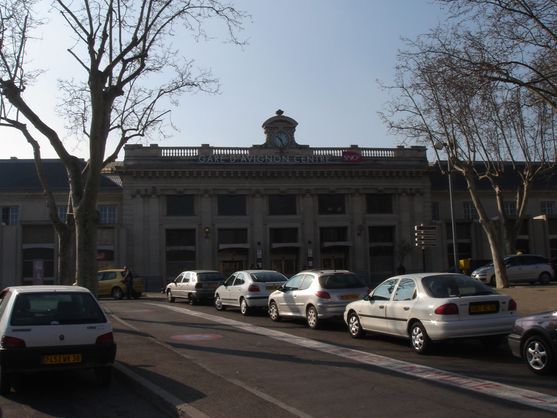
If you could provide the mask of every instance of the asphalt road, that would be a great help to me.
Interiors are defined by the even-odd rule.
[[[122,354],[122,361],[150,381],[167,388],[171,394],[206,417],[289,417],[294,416],[317,417],[421,416],[484,417],[522,417],[555,416],[551,412],[519,402],[510,402],[510,398],[543,399],[546,404],[553,402],[557,405],[557,387],[554,376],[535,376],[520,362],[512,357],[505,344],[491,351],[477,341],[440,344],[432,356],[423,356],[413,353],[406,341],[384,337],[372,336],[359,340],[351,339],[342,323],[333,323],[321,330],[309,330],[302,321],[273,322],[263,313],[245,317],[237,311],[218,312],[211,306],[190,306],[184,303],[171,304],[163,300],[142,300],[138,301],[107,301],[102,304],[112,313],[117,334],[132,350]],[[144,356],[139,364],[137,357]]]
[[[505,344],[491,351],[476,341],[441,344],[430,357],[415,354],[406,341],[372,335],[358,341],[349,337],[343,322],[330,323],[322,330],[309,330],[303,321],[272,322],[263,312],[246,317],[233,310],[218,312],[210,305],[190,306],[182,302],[170,304],[161,295],[153,294],[133,301],[103,299],[102,304],[111,316],[118,345],[118,368],[128,370],[140,384],[134,385],[118,373],[110,389],[99,388],[90,374],[36,375],[21,392],[0,398],[2,417],[162,417],[177,411],[167,407],[169,402],[180,406],[184,416],[200,418],[239,417],[246,418],[279,417],[398,417],[407,415],[429,417],[548,417],[556,414],[539,407],[539,402],[557,405],[556,376],[538,376],[529,372],[524,365],[512,357]],[[534,399],[538,407],[521,402],[525,398]],[[519,402],[508,400],[519,397]]]
[[[121,378],[116,374],[109,388],[102,388],[97,385],[92,372],[67,373],[46,373],[33,375],[18,392],[13,393],[6,397],[0,395],[0,417],[39,418],[55,417],[74,418],[150,418],[164,416],[154,403],[144,399],[142,395],[129,386],[128,380]]]

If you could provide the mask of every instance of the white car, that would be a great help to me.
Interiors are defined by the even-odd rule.
[[[225,278],[221,272],[213,270],[192,270],[182,272],[171,282],[167,285],[164,291],[169,302],[173,303],[176,299],[181,298],[186,299],[190,305],[205,301],[213,301],[215,289],[223,283]]]
[[[273,270],[242,270],[234,273],[225,280],[224,284],[220,285],[215,291],[214,302],[215,308],[220,311],[228,307],[239,307],[242,315],[248,315],[253,308],[266,308],[269,294],[280,287],[287,281],[287,277],[281,273]]]
[[[103,385],[109,385],[116,352],[112,326],[95,298],[88,289],[77,286],[50,286],[29,286],[9,287],[0,292],[0,393],[4,395],[9,393],[16,376],[23,378],[26,374],[39,371],[45,371],[75,369],[93,369],[99,382]]]
[[[507,276],[510,283],[525,282],[547,284],[554,278],[555,273],[550,261],[546,258],[538,255],[525,254],[521,255],[511,255],[504,258]],[[494,286],[496,285],[495,271],[492,263],[472,271],[471,276],[472,278]]]
[[[419,353],[427,353],[435,341],[459,338],[480,338],[488,344],[503,342],[506,335],[510,333],[517,315],[517,304],[511,297],[497,293],[486,285],[465,275],[453,273],[419,273],[392,277],[380,284],[365,298],[347,305],[344,314],[344,318],[351,336],[355,338],[363,336],[367,331],[409,338],[414,350]]]

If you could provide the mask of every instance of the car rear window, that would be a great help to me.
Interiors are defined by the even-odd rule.
[[[51,325],[64,324],[78,324],[103,323],[107,320],[100,307],[91,294],[83,292],[43,292],[39,293],[27,293],[19,294],[15,300],[10,323],[13,326]]]
[[[276,282],[285,281],[288,279],[283,274],[276,272],[258,272],[256,273],[252,273],[251,276],[255,282]]]
[[[365,287],[365,284],[354,274],[338,273],[333,274],[329,274],[320,276],[319,279],[320,286],[325,289],[339,289],[358,288]]]
[[[496,293],[491,288],[481,282],[464,275],[448,276],[437,275],[435,276],[427,276],[422,279],[422,284],[429,296],[436,298],[459,297],[482,295],[488,295]]]
[[[224,281],[224,276],[220,273],[198,273],[198,280],[202,282],[207,281]]]

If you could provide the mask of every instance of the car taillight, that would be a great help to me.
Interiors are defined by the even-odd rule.
[[[435,309],[434,313],[440,315],[458,315],[459,311],[457,305],[453,303],[449,303],[440,306]]]
[[[517,304],[515,300],[511,298],[508,304],[508,310],[511,311],[516,311],[517,309]]]
[[[260,290],[259,286],[255,284],[251,284],[248,288],[248,292],[259,292]]]
[[[26,346],[25,341],[19,338],[4,335],[1,340],[1,344],[2,348],[25,348]]]
[[[329,293],[325,291],[318,291],[314,294],[319,298],[326,299],[330,299],[331,297]]]
[[[114,340],[112,331],[110,332],[97,337],[96,342],[96,344],[100,345],[113,343]]]

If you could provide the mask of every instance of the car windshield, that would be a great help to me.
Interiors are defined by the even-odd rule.
[[[278,272],[258,272],[256,273],[251,273],[251,276],[255,282],[276,282],[285,281],[288,279],[284,275]]]
[[[339,273],[335,273],[333,274],[329,274],[319,277],[319,281],[320,285],[323,289],[340,289],[357,288],[366,287],[363,283],[355,274]]]
[[[224,281],[224,277],[221,273],[215,272],[209,272],[205,273],[198,273],[198,277],[199,281],[205,282],[206,281]]]
[[[480,282],[464,275],[448,275],[446,276],[440,275],[428,276],[422,278],[422,284],[429,296],[436,298],[461,297],[483,295],[488,295],[496,293],[491,288]]]
[[[35,293],[27,293],[19,294],[15,301],[10,323],[13,326],[53,325],[62,324],[78,324],[103,323],[107,321],[101,309],[90,293],[80,292],[40,292]]]

